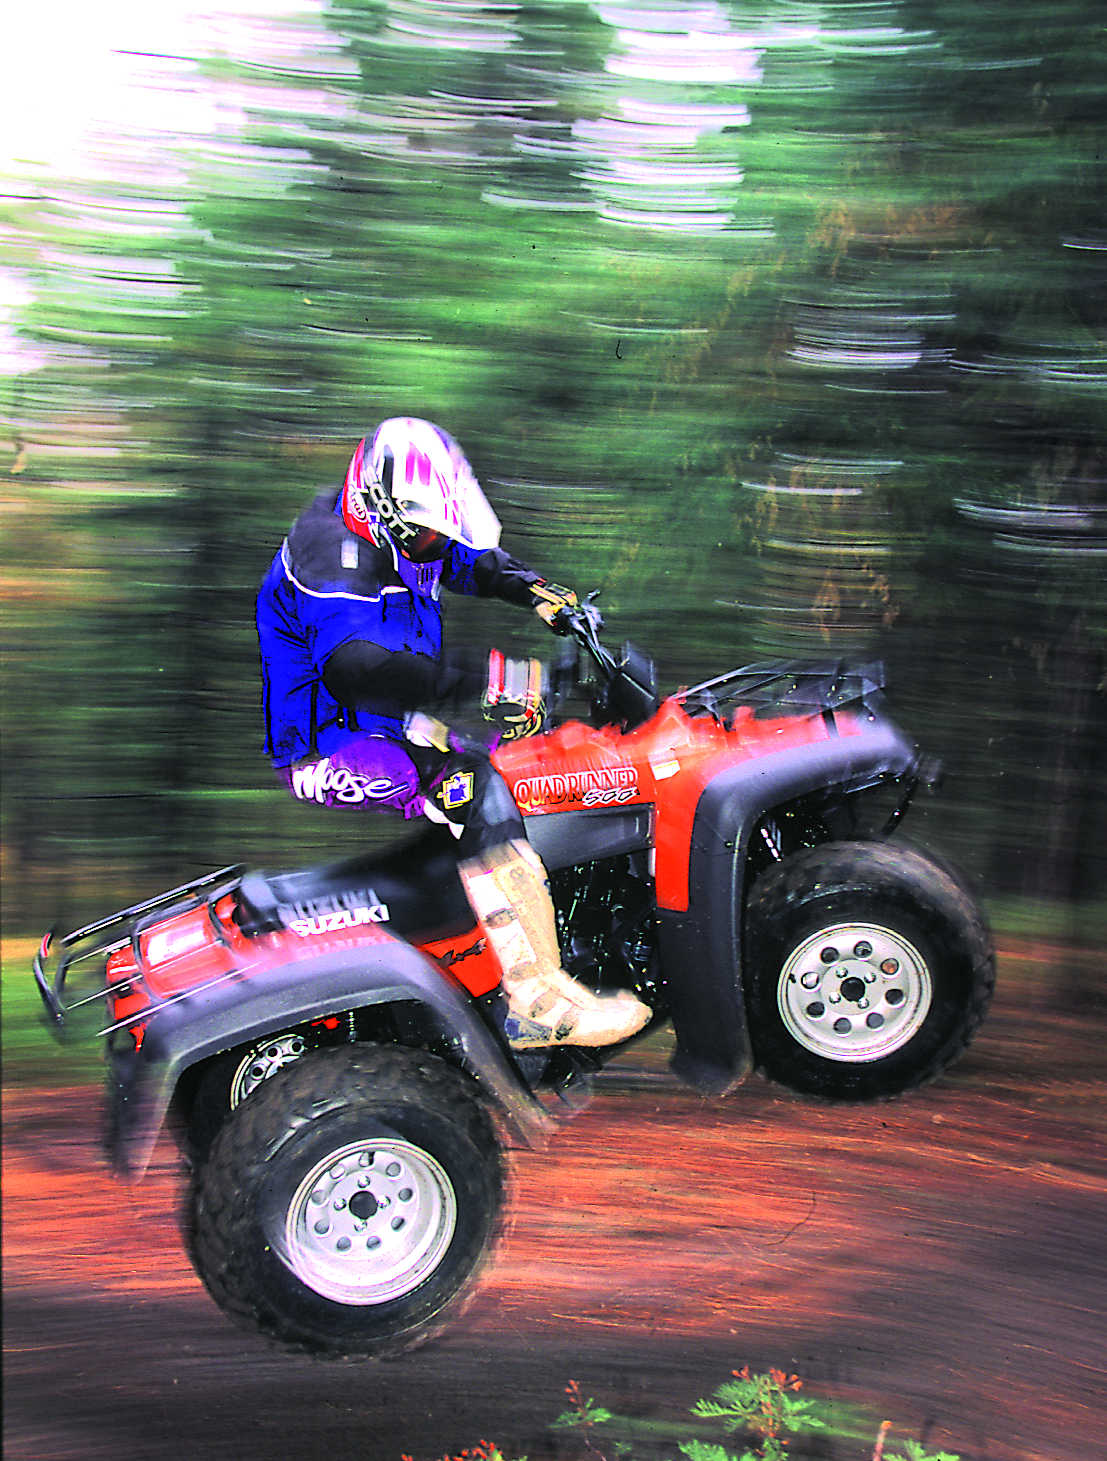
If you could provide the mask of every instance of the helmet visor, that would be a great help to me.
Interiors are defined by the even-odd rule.
[[[463,493],[435,487],[399,502],[398,509],[402,518],[425,534],[433,534],[444,540],[450,540],[481,551],[497,546],[500,536],[500,524],[474,478]]]
[[[450,545],[450,540],[446,535],[427,527],[419,527],[411,538],[397,544],[404,556],[414,563],[424,564],[443,559]]]

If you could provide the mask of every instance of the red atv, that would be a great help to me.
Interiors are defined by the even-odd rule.
[[[514,1052],[504,1037],[500,970],[472,915],[441,828],[393,851],[278,875],[229,867],[41,945],[34,974],[56,1030],[77,1006],[107,1002],[108,1148],[117,1170],[139,1177],[167,1117],[192,1161],[188,1239],[198,1274],[226,1313],[291,1348],[344,1357],[393,1354],[428,1337],[457,1309],[493,1240],[503,1199],[505,1144],[542,1142],[561,1099],[574,1106],[599,1066],[623,1049]],[[880,667],[778,663],[752,665],[660,700],[649,660],[630,646],[614,656],[599,639],[600,614],[588,603],[566,616],[568,656],[555,669],[560,701],[586,690],[591,714],[494,752],[549,873],[566,970],[594,988],[630,987],[674,1033],[673,1074],[705,1093],[724,1095],[756,1068],[795,1091],[851,1101],[896,1095],[936,1076],[963,1050],[982,1019],[995,982],[988,929],[957,873],[890,836],[928,767],[883,712]]]

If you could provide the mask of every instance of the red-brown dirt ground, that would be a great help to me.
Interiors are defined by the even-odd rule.
[[[428,1461],[490,1437],[510,1456],[540,1461],[589,1455],[578,1433],[550,1430],[570,1379],[617,1413],[673,1421],[741,1365],[797,1371],[809,1397],[846,1402],[892,1424],[889,1454],[909,1435],[973,1461],[1101,1461],[1107,1453],[1107,1174],[1102,1054],[1107,1025],[1103,1002],[1083,1009],[1068,987],[1073,960],[1093,979],[1096,956],[1024,946],[1005,951],[994,1009],[968,1055],[937,1084],[895,1103],[846,1108],[807,1102],[753,1079],[724,1101],[706,1102],[673,1082],[658,1052],[629,1056],[601,1079],[593,1105],[566,1122],[545,1152],[515,1154],[511,1224],[470,1310],[436,1342],[397,1361],[352,1366],[285,1356],[232,1327],[212,1305],[189,1266],[176,1227],[180,1174],[168,1143],[144,1183],[127,1187],[109,1176],[97,1153],[98,1093],[88,1087],[4,1088],[4,1454],[9,1461],[229,1457],[237,1461],[398,1461],[403,1453]],[[868,1461],[873,1443],[826,1436],[791,1455]],[[676,1444],[642,1434],[633,1457],[679,1456]]]

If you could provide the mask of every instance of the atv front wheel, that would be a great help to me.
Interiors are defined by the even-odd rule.
[[[266,1080],[319,1045],[319,1039],[304,1027],[277,1033],[246,1048],[219,1055],[208,1061],[193,1086],[185,1123],[186,1151],[195,1163],[205,1160],[212,1143],[230,1113]]]
[[[316,1050],[266,1081],[228,1117],[196,1179],[191,1208],[190,1247],[198,1272],[215,1301],[237,1322],[256,1329],[286,1347],[329,1357],[357,1358],[401,1353],[426,1340],[443,1325],[472,1287],[496,1233],[503,1196],[503,1158],[492,1120],[465,1076],[424,1051],[362,1045]]]
[[[944,1070],[968,1044],[984,1016],[994,983],[994,960],[989,933],[974,902],[954,872],[914,849],[890,843],[833,843],[806,850],[771,869],[755,885],[747,912],[745,959],[746,999],[755,1057],[767,1076],[796,1091],[839,1099],[863,1100],[895,1095],[923,1084]]]

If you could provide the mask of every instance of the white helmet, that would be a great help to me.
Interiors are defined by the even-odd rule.
[[[346,527],[371,542],[379,543],[382,531],[403,556],[420,564],[443,558],[451,540],[481,551],[498,546],[501,527],[462,451],[450,435],[426,420],[399,416],[380,423],[371,439],[363,439],[351,458],[342,493],[341,510]]]

